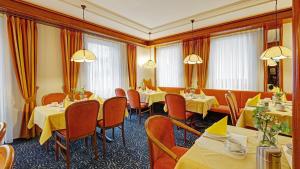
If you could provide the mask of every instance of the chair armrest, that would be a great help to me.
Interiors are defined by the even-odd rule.
[[[171,118],[169,119],[173,122],[172,123],[179,127],[184,129],[198,136],[201,136],[202,134],[202,133],[192,128],[181,122]]]
[[[150,133],[152,132],[148,132],[148,130],[146,127],[146,131],[150,142],[152,142],[157,146],[163,151],[170,157],[173,159],[177,162],[179,160],[178,156],[167,147],[164,145],[157,139]]]

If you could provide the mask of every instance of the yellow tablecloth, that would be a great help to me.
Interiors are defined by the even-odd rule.
[[[286,111],[278,111],[274,106],[270,105],[269,107],[270,111],[266,113],[273,115],[281,122],[287,122],[289,126],[290,130],[290,133],[284,133],[290,135],[292,132],[292,111],[290,106],[290,108],[286,108]],[[245,107],[243,111],[241,113],[236,125],[238,127],[255,127],[254,122],[253,115],[256,108],[257,107]]]
[[[248,154],[244,159],[240,159],[233,157],[224,154],[224,142],[213,140],[209,138],[204,137],[200,137],[195,143],[188,151],[188,152],[181,157],[177,163],[175,169],[242,169],[256,169],[256,148],[258,144],[257,141],[257,131],[236,127],[228,126],[228,131],[234,133],[247,136],[247,148]],[[291,143],[292,139],[288,137],[279,136],[278,141],[280,145]],[[290,169],[286,158],[282,153],[281,162],[281,169]]]
[[[220,105],[215,97],[216,96],[206,96],[203,98],[196,98],[194,99],[186,98],[186,110],[191,112],[198,113],[203,115],[203,118],[207,115],[208,111],[212,107],[216,106],[216,107]],[[169,111],[167,109],[167,105],[165,105],[164,110],[165,112]]]
[[[148,104],[150,107],[153,103],[158,102],[166,100],[165,99],[166,92],[160,91],[145,91],[144,92],[140,92],[139,91],[140,95],[141,102],[149,103]]]
[[[41,145],[45,143],[52,135],[52,131],[64,129],[66,128],[65,119],[65,108],[46,106],[37,106],[33,111],[31,116],[27,127],[30,129],[35,125],[39,126],[42,130],[41,136],[39,141]],[[100,103],[100,107],[97,119],[99,120],[103,119],[103,110],[102,105],[103,107],[103,103],[104,102]],[[128,112],[126,108],[125,114],[126,118],[128,116]]]

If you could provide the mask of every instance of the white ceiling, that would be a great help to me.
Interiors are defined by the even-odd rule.
[[[80,7],[81,3],[87,5],[86,20],[91,22],[111,28],[125,33],[145,39],[148,39],[148,32],[152,32],[151,40],[166,36],[182,32],[191,30],[190,20],[195,18],[194,28],[201,28],[238,19],[263,13],[272,11],[274,10],[275,0],[46,0],[25,0],[31,3],[35,4],[76,17],[81,18],[82,13]],[[287,8],[292,6],[292,0],[278,0],[279,9]]]

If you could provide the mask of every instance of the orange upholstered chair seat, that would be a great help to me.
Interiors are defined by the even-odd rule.
[[[210,110],[210,111],[222,113],[226,114],[230,114],[230,111],[229,106],[225,105],[220,105],[217,107],[212,107]]]
[[[154,164],[153,168],[156,169],[174,169],[174,168],[176,164],[175,160],[171,158],[166,154],[164,154],[154,162]],[[185,154],[188,150],[187,148],[176,146],[175,146],[171,148],[171,151],[176,154],[179,158]]]

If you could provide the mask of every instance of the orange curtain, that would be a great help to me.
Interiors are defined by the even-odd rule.
[[[80,63],[72,62],[71,59],[72,55],[78,50],[82,49],[82,33],[77,31],[69,30],[65,29],[61,29],[61,39],[62,59],[63,67],[64,87],[64,92],[68,95],[71,91],[71,89],[76,88],[77,85]]]
[[[194,65],[186,64],[184,66],[184,75],[185,83],[185,87],[191,87],[192,83],[192,79],[193,69]],[[185,57],[193,53],[193,41],[191,40],[187,41],[184,41],[183,44],[183,61]]]
[[[195,42],[195,53],[202,57],[203,63],[201,64],[197,64],[197,82],[198,88],[205,88],[207,79],[208,67],[209,58],[210,48],[210,38],[200,38],[202,39],[197,39]]]
[[[20,92],[25,101],[24,107],[23,108],[20,138],[29,138],[35,136],[35,129],[30,130],[26,127],[30,118],[32,111],[36,104],[36,89],[37,91],[36,82],[37,58],[37,27],[35,22],[31,20],[23,19],[18,17],[12,16],[8,16],[7,23],[9,42],[11,52],[12,62],[14,68],[17,81]]]
[[[136,58],[136,46],[131,44],[127,44],[127,50],[128,66],[129,82],[130,87],[134,89],[136,89],[136,81],[137,75]]]

